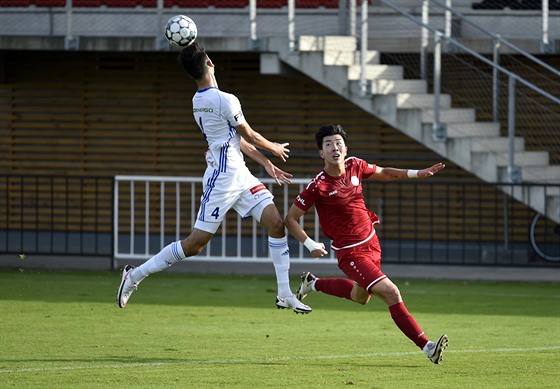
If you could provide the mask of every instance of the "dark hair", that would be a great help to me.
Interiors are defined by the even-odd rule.
[[[324,137],[334,135],[341,135],[345,143],[346,143],[348,136],[344,130],[341,125],[328,124],[330,125],[321,126],[315,136],[316,142],[319,150],[321,150]]]
[[[185,70],[190,77],[197,81],[202,79],[205,75],[207,71],[207,67],[206,62],[208,58],[204,47],[196,42],[186,47],[181,50],[178,57],[178,61]]]

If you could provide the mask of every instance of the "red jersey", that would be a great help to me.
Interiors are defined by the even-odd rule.
[[[335,250],[356,246],[369,240],[375,233],[373,225],[379,223],[377,215],[366,208],[363,194],[362,181],[375,173],[377,165],[369,164],[360,158],[350,157],[345,160],[345,174],[339,177],[332,177],[322,170],[295,199],[294,205],[306,212],[314,205],[317,211],[322,229],[324,234],[333,241],[331,246]]]

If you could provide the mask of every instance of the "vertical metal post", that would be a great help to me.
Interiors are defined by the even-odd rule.
[[[73,9],[73,0],[68,0],[66,4],[66,34],[64,43],[66,50],[77,50],[79,47],[79,42],[77,38],[72,35],[72,25],[73,17],[72,13]]]
[[[350,20],[349,32],[350,36],[356,36],[356,0],[350,0],[349,3],[349,22]]]
[[[515,120],[515,79],[513,75],[510,75],[508,79],[508,138],[509,142],[508,151],[508,169],[507,167],[508,181],[511,183],[517,183],[521,182],[521,172],[519,167],[515,166],[514,161]]]
[[[422,27],[421,32],[421,37],[420,60],[420,76],[422,80],[427,80],[427,54],[429,42],[429,29]],[[429,0],[423,0],[422,5],[422,22],[425,26],[429,24]]]
[[[366,59],[367,51],[368,29],[368,0],[363,0],[361,8],[361,27],[360,56],[360,88],[362,97],[368,96],[368,84],[366,78]]]
[[[503,218],[504,248],[505,253],[509,252],[509,204],[508,197],[507,195],[503,195]],[[510,188],[510,193],[513,193],[513,185],[511,185]]]
[[[542,0],[542,33],[541,48],[541,52],[545,54],[553,54],[554,52],[553,44],[549,39],[549,0]]]
[[[113,177],[113,223],[112,228],[113,236],[112,259],[112,270],[116,270],[118,265],[116,254],[119,250],[119,196],[119,181]]]
[[[452,0],[445,0],[445,4],[447,8],[446,7],[444,15],[445,21],[445,27],[444,32],[446,37],[448,38],[452,36],[452,12],[448,9],[451,9],[452,5]]]
[[[493,52],[493,61],[495,66],[493,68],[493,80],[492,84],[493,92],[493,100],[492,98],[493,106],[493,122],[499,122],[500,118],[500,82],[499,77],[500,73],[498,67],[500,64],[500,47],[501,43],[499,39],[494,41]],[[497,36],[500,37],[500,35]]]
[[[435,35],[434,40],[434,73],[433,77],[434,111],[434,116],[432,126],[432,137],[434,141],[439,142],[445,141],[447,137],[446,125],[440,122],[440,100],[441,78],[441,56],[442,52],[441,48],[442,44],[442,33],[438,31]]]
[[[155,36],[155,49],[159,51],[164,49],[170,45],[166,46],[164,41],[165,39],[163,36],[163,26],[164,26],[162,18],[164,4],[164,0],[157,0],[157,13],[156,17]]]
[[[257,30],[256,11],[257,7],[256,4],[256,0],[250,0],[249,2],[250,30],[250,40],[254,43],[257,39]]]
[[[297,44],[295,37],[295,0],[288,0],[288,27],[289,47],[290,51],[298,51]]]

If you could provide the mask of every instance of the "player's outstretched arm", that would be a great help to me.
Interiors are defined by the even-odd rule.
[[[440,171],[445,168],[445,163],[438,163],[430,167],[421,170],[401,169],[393,168],[389,167],[385,167],[377,166],[376,171],[370,178],[379,181],[391,181],[407,179],[424,178],[428,178],[432,176]]]
[[[242,138],[241,139],[240,148],[243,153],[264,167],[267,172],[271,177],[275,179],[278,185],[282,185],[282,183],[291,184],[291,179],[290,179],[293,175],[278,168],[265,156],[257,149]]]
[[[310,238],[300,225],[298,221],[305,212],[299,208],[294,205],[292,205],[289,210],[287,215],[285,219],[285,224],[289,232],[299,241],[310,251],[312,257],[316,258],[321,257],[327,254],[324,244],[319,242],[316,242]]]
[[[284,163],[289,157],[290,150],[286,147],[290,144],[288,143],[278,143],[269,141],[260,134],[252,129],[248,123],[244,123],[235,127],[236,130],[242,137],[246,142],[261,150],[267,151],[282,159]]]

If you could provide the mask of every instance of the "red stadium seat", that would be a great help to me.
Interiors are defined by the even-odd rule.
[[[180,8],[206,8],[210,6],[211,4],[211,0],[164,0],[164,7],[168,8],[176,6]]]
[[[73,0],[73,6],[76,7],[100,7],[101,5],[101,1],[103,0]]]
[[[337,0],[296,0],[296,8],[318,8],[322,7],[327,8],[338,8],[338,5],[339,1]]]
[[[29,0],[0,0],[0,7],[27,7],[31,5],[31,1]]]
[[[257,7],[260,8],[279,8],[286,7],[288,3],[288,0],[257,0]]]
[[[213,5],[217,8],[244,8],[248,6],[249,4],[249,0],[212,0],[212,5]]]
[[[35,5],[38,7],[64,7],[66,4],[66,0],[34,0]]]
[[[157,0],[146,1],[140,0],[101,0],[102,4],[106,5],[108,7],[114,8],[118,7],[129,8],[134,8],[138,6],[151,7],[157,7]]]

